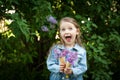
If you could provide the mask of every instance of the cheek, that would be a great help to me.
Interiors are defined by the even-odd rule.
[[[63,33],[60,33],[60,37],[63,38]]]
[[[61,38],[64,39],[64,37],[65,36],[61,35]]]
[[[63,36],[64,34],[64,32],[60,32],[60,35]]]

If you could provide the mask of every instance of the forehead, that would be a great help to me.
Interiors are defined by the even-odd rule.
[[[60,27],[60,28],[73,27],[75,28],[75,25],[73,23],[67,22],[61,22]]]

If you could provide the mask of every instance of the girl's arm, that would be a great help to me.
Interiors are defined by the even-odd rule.
[[[57,58],[55,58],[55,55],[53,49],[55,48],[52,48],[47,59],[47,67],[49,71],[57,73],[61,71],[60,70],[59,64]]]
[[[72,69],[74,77],[75,76],[82,75],[87,69],[87,64],[86,55],[86,51],[84,49],[80,55],[82,56],[78,58],[80,59],[78,62]]]

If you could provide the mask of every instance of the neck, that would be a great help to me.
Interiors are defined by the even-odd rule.
[[[66,49],[67,48],[71,48],[74,47],[75,44],[70,45],[72,44],[65,44]]]

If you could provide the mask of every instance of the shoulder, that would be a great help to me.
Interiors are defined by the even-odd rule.
[[[55,43],[57,44],[53,44],[50,49],[50,50],[53,49],[58,48],[62,49],[63,47],[63,45],[61,44]]]
[[[86,54],[86,49],[78,44],[75,44],[74,48],[78,51],[78,53],[82,54]]]
[[[80,46],[79,44],[75,44],[74,48],[78,50],[79,51],[86,51],[84,47]]]

